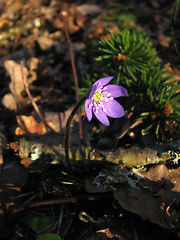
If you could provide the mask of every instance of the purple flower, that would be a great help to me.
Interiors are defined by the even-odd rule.
[[[107,85],[113,78],[113,76],[110,76],[99,79],[93,85],[87,98],[85,102],[85,111],[88,121],[91,121],[93,114],[94,114],[97,119],[103,124],[106,126],[110,126],[109,120],[107,116],[114,118],[118,118],[123,116],[124,114],[124,110],[123,108],[114,98],[127,95],[127,90],[121,86],[112,84]]]

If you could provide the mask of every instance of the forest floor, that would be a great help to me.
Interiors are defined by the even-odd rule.
[[[129,189],[124,202],[128,200],[128,196],[133,198],[134,204],[140,204],[142,209],[134,207],[134,211],[120,204],[124,191],[114,194],[114,189],[101,190],[97,192],[91,185],[90,179],[103,168],[101,164],[87,166],[82,162],[74,164],[75,171],[68,172],[64,165],[64,137],[67,118],[70,114],[76,101],[74,78],[69,51],[69,47],[62,17],[62,12],[65,13],[66,30],[70,36],[80,88],[85,88],[87,77],[91,77],[94,72],[100,72],[94,59],[98,56],[98,39],[110,37],[109,31],[116,32],[119,24],[127,24],[138,27],[146,32],[156,50],[161,61],[177,79],[180,79],[180,68],[179,57],[174,48],[171,30],[175,1],[161,0],[140,1],[136,0],[108,1],[95,1],[23,0],[1,0],[0,5],[0,136],[1,141],[0,152],[0,239],[18,240],[23,239],[66,240],[81,239],[94,240],[98,239],[147,240],[157,240],[179,239],[179,227],[169,226],[167,219],[158,219],[159,214],[151,216],[152,207],[145,189],[143,189],[143,197],[138,195],[136,190]],[[115,145],[126,149],[132,146],[147,146],[155,140],[148,136],[132,135],[132,131],[127,131],[124,135],[121,128],[121,138],[116,131],[116,127],[107,129],[96,121],[88,123],[83,109],[81,115],[83,127],[83,138],[84,148],[91,147],[89,155],[93,154],[94,148],[103,150],[113,149]],[[76,148],[80,147],[78,116],[75,116],[71,134],[71,146]],[[179,212],[179,201],[175,199],[165,210],[168,215],[172,206]],[[177,41],[180,41],[180,33],[178,29],[180,18],[177,18],[175,29]],[[156,174],[171,174],[163,166]],[[56,154],[55,158],[48,146],[62,146],[59,153],[59,148],[52,149]],[[121,177],[129,176],[127,172],[121,172]],[[135,201],[141,197],[142,202]],[[147,210],[149,217],[144,214]],[[123,127],[126,120],[122,120]]]

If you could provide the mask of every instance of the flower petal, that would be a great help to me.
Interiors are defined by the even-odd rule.
[[[124,114],[124,110],[122,106],[115,100],[114,99],[112,100],[107,101],[109,102],[104,102],[105,114],[110,117],[115,118],[119,118],[123,116]]]
[[[114,77],[113,76],[109,76],[107,77],[101,78],[94,83],[93,86],[95,85],[99,87],[101,87],[108,84]]]
[[[97,88],[97,86],[95,85],[93,85],[90,90],[89,93],[88,97],[86,98],[91,99],[92,98]]]
[[[124,87],[118,85],[112,84],[110,85],[105,86],[105,91],[109,92],[113,98],[115,98],[127,95],[128,92],[127,91]]]
[[[92,107],[89,107],[89,105],[91,101],[90,99],[86,99],[85,104],[85,111],[88,121],[91,121],[92,117]]]
[[[93,112],[96,117],[103,125],[108,126],[110,125],[110,123],[108,119],[108,118],[104,112],[101,108],[99,108],[97,113],[95,110],[96,110],[94,107]]]

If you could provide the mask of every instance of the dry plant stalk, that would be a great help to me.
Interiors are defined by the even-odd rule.
[[[74,80],[75,87],[76,99],[76,103],[80,102],[79,101],[78,86],[78,81],[76,69],[75,65],[73,49],[72,48],[71,40],[69,35],[66,23],[66,20],[67,12],[63,11],[61,14],[64,27],[65,34],[67,39],[68,45],[70,56],[72,69]],[[81,111],[79,107],[78,111],[79,123],[79,135],[81,141],[83,138],[82,124],[81,117]]]
[[[48,124],[43,117],[37,105],[33,99],[33,98],[29,90],[28,86],[24,73],[24,67],[23,69],[24,65],[22,60],[21,62],[21,68],[22,78],[25,88],[25,90],[28,96],[35,111],[40,119],[44,124],[46,128],[47,132],[49,130],[54,132],[54,131]]]

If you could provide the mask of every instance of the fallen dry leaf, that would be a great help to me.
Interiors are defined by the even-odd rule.
[[[34,116],[33,115],[27,116],[23,115],[19,115],[18,117],[17,115],[17,120],[19,127],[16,128],[15,133],[16,135],[33,134],[44,135],[48,132],[46,128],[44,123],[41,121],[36,120]],[[51,129],[57,133],[64,133],[64,132],[66,125],[67,120],[72,111],[74,107],[72,107],[70,108],[64,112],[48,112],[44,113],[44,119],[45,121]],[[73,119],[73,122],[78,122],[78,119],[77,114],[76,114]]]
[[[49,51],[55,43],[53,40],[53,39],[50,38],[50,36],[42,35],[44,36],[40,36],[37,40],[38,43],[40,47],[43,51]]]
[[[70,7],[65,13],[65,20],[67,28],[69,34],[73,34],[77,32],[85,27],[86,16],[80,11],[76,8],[74,7]],[[55,19],[53,23],[54,27],[55,27],[59,29],[64,29],[64,25],[61,17],[59,17]]]
[[[33,164],[33,161],[29,158],[23,158],[20,163],[26,168],[31,167],[29,166]]]
[[[7,28],[12,27],[13,23],[13,22],[7,19],[0,19],[0,28],[1,30]]]
[[[17,109],[17,104],[15,99],[12,93],[8,93],[4,95],[2,99],[2,103],[4,107],[10,110],[12,110],[16,111]]]
[[[21,135],[36,134],[43,135],[47,133],[47,129],[44,123],[42,122],[37,122],[34,118],[33,116],[26,116],[22,115],[24,116],[17,116],[17,120],[19,127],[15,130],[15,134],[17,135]]]
[[[116,235],[112,234],[109,228],[105,228],[107,229],[102,229],[96,232],[99,233],[105,233],[107,237],[111,239],[111,238],[116,237]],[[118,238],[119,240],[123,238],[119,238],[119,236],[118,235]]]
[[[105,172],[104,177],[102,174],[102,170],[98,175],[101,180],[98,185],[94,183],[97,178],[88,177],[86,180],[86,190],[89,192],[103,192],[112,191],[115,198],[123,208],[130,212],[136,213],[141,216],[143,220],[148,220],[159,225],[161,227],[173,230],[179,229],[180,225],[179,221],[180,217],[179,205],[180,201],[180,169],[168,169],[165,165],[155,165],[148,170],[144,169],[135,169],[131,172],[123,168],[114,167],[114,176],[113,178],[112,172]],[[118,179],[114,179],[115,176],[118,176]],[[111,166],[111,170],[113,169]]]
[[[10,90],[14,97],[16,102],[19,103],[20,101],[20,97],[24,89],[24,85],[22,77],[21,65],[12,60],[6,60],[4,63],[4,65],[6,69],[10,76],[11,80],[11,81],[9,85]],[[24,75],[27,79],[28,71],[26,67],[22,67],[24,68]]]

